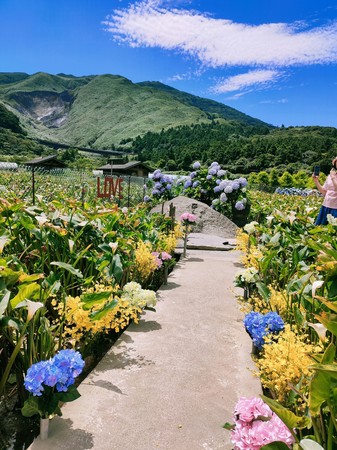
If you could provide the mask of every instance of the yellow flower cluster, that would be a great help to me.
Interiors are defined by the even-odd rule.
[[[243,252],[245,255],[248,251],[249,241],[249,235],[240,228],[237,233],[236,238],[236,249]]]
[[[168,234],[162,233],[160,235],[160,239],[158,243],[158,246],[157,251],[160,252],[164,251],[170,254],[172,254],[176,248],[178,239],[174,231],[172,231],[172,232]]]
[[[249,242],[250,238],[249,234],[247,234],[244,230],[240,229],[237,233],[237,240],[236,249],[242,252],[243,254],[241,258],[242,263],[246,267],[253,267],[259,270],[259,262],[263,256],[263,255],[260,249]]]
[[[157,268],[156,259],[154,255],[152,255],[152,251],[151,244],[148,242],[145,243],[144,241],[139,242],[135,251],[136,270],[138,274],[142,280],[146,280]]]
[[[264,314],[269,312],[270,308],[268,302],[258,295],[252,295],[247,299],[249,300],[243,300],[242,302],[242,306],[240,309],[245,313],[252,311],[260,312]]]
[[[318,350],[312,345],[306,343],[303,335],[299,335],[291,329],[290,325],[286,325],[285,330],[278,335],[265,339],[265,343],[263,347],[263,352],[260,358],[256,360],[256,364],[259,370],[257,374],[259,376],[264,387],[270,389],[275,399],[281,403],[285,404],[291,390],[291,386],[296,386],[301,380],[301,389],[305,389],[308,384],[308,377],[310,374],[309,366],[313,363],[312,357],[308,356]]]
[[[286,290],[284,290],[280,291],[276,289],[271,285],[268,286],[271,294],[269,299],[270,307],[271,310],[277,312],[283,317],[284,317],[287,311],[288,307],[287,295]]]
[[[113,298],[119,302],[114,308],[106,312],[104,316],[98,320],[94,320],[90,317],[92,313],[102,308],[102,304],[98,303],[88,310],[83,309],[84,304],[79,296],[75,297],[69,296],[66,299],[65,311],[63,313],[63,304],[58,305],[59,314],[64,317],[65,321],[64,333],[64,338],[71,340],[74,346],[78,343],[89,338],[98,333],[107,333],[113,330],[117,332],[123,329],[133,320],[137,323],[141,309],[138,305],[132,304],[128,301],[114,296],[113,290],[109,287],[100,285],[94,287],[87,290],[86,293],[99,292],[107,292],[111,291],[111,297],[110,302]]]

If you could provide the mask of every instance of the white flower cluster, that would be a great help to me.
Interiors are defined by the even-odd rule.
[[[335,226],[337,225],[337,218],[330,214],[328,214],[327,217],[328,223]]]
[[[130,304],[138,306],[142,308],[146,306],[155,306],[157,301],[155,292],[151,290],[142,289],[141,284],[134,282],[129,282],[124,286],[122,295],[121,299],[129,302]]]
[[[257,281],[258,279],[258,270],[253,267],[249,267],[249,268],[238,271],[235,278],[237,282],[246,283],[253,283]]]
[[[244,226],[244,231],[245,231],[249,234],[251,234],[255,232],[256,228],[256,227],[258,224],[258,222],[254,221],[253,221],[249,223]]]

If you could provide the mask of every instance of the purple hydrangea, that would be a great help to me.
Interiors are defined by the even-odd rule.
[[[242,177],[241,176],[238,180],[238,181],[240,184],[240,185],[242,188],[247,186],[248,184],[248,182],[246,178]]]
[[[224,203],[227,201],[227,197],[225,193],[222,193],[220,196],[220,200],[223,204]]]
[[[218,169],[217,175],[218,177],[222,177],[226,175],[226,171],[222,169],[220,169],[219,171]]]
[[[239,211],[241,211],[245,209],[245,206],[243,202],[241,201],[237,201],[235,204],[235,209]]]

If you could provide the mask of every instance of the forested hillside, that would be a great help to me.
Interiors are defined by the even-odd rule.
[[[337,129],[329,127],[294,127],[273,129],[263,126],[243,126],[235,122],[225,125],[215,122],[211,124],[179,127],[158,133],[148,133],[142,138],[135,139],[132,144],[132,148],[142,161],[151,161],[152,165],[171,169],[175,167],[187,170],[192,162],[196,160],[206,163],[216,160],[229,170],[236,173],[248,174],[252,171],[259,171],[274,167],[293,172],[301,168],[311,170],[313,164],[318,164],[324,169],[330,167],[330,159],[337,154]]]

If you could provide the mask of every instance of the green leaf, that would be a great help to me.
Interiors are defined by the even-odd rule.
[[[325,351],[321,361],[321,365],[316,365],[311,367],[317,371],[313,376],[309,388],[309,408],[312,416],[316,416],[319,415],[322,404],[330,398],[331,382],[331,378],[330,374],[323,371],[318,366],[323,366],[330,365],[334,361],[334,357],[336,352],[336,347],[332,344],[330,344]]]
[[[121,279],[122,281],[123,273],[123,268],[121,260],[119,255],[117,254],[115,255],[114,255],[112,263],[112,273],[117,283],[120,283]]]
[[[289,450],[289,447],[283,442],[279,441],[275,441],[260,448],[262,449],[259,450]]]
[[[68,388],[67,392],[62,392],[58,394],[58,397],[59,401],[64,402],[69,402],[73,401],[77,399],[81,396],[76,387],[73,385]]]
[[[112,292],[97,292],[99,293],[95,293],[85,294],[81,295],[81,301],[85,304],[81,306],[84,310],[88,310],[92,308],[95,305],[103,302],[109,300],[112,296]]]
[[[118,301],[117,300],[113,300],[113,301],[105,305],[101,310],[93,312],[94,313],[90,314],[90,318],[93,320],[99,320],[106,315],[109,311],[113,309],[118,305]]]
[[[256,285],[259,293],[263,299],[263,300],[268,301],[270,297],[270,291],[267,285],[261,282],[257,282]]]
[[[295,428],[300,429],[309,428],[311,425],[311,421],[309,417],[301,417],[297,416],[292,412],[284,407],[274,400],[273,400],[263,395],[261,397],[266,404],[271,408],[273,412],[279,416],[279,417],[289,429],[291,432]]]
[[[49,264],[54,265],[62,268],[79,278],[83,278],[83,275],[80,270],[79,270],[75,268],[71,265],[60,261],[54,261]]]
[[[40,293],[40,285],[37,283],[32,283],[27,285],[25,284],[19,287],[19,291],[17,295],[10,301],[11,307],[14,309],[20,303],[26,299],[31,299],[38,298]]]
[[[223,429],[224,428],[231,431],[235,429],[235,424],[232,424],[228,422],[227,422],[223,425]]]
[[[23,416],[27,417],[31,417],[37,414],[40,414],[41,412],[39,408],[39,402],[37,397],[31,396],[25,401],[25,402],[21,410]]]

